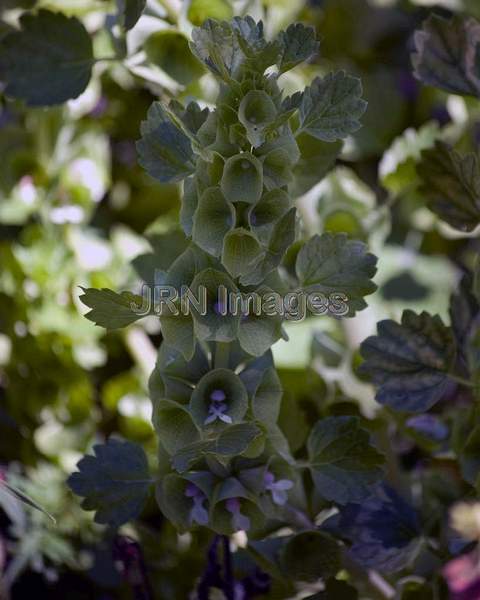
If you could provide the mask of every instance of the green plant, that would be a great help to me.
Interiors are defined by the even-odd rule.
[[[312,144],[316,153],[321,147],[332,162],[339,150],[338,142],[358,129],[366,104],[361,98],[361,81],[340,71],[315,80],[303,91],[287,97],[281,92],[280,76],[318,51],[313,29],[295,23],[271,41],[265,40],[262,23],[247,17],[225,22],[209,20],[192,32],[191,51],[215,76],[220,87],[214,110],[174,101],[168,106],[155,102],[149,110],[138,146],[141,165],[162,183],[185,181],[180,219],[187,246],[170,266],[148,254],[140,260],[154,270],[150,281],[177,289],[186,285],[197,297],[203,285],[207,296],[207,311],[194,307],[186,315],[160,310],[163,339],[149,384],[159,448],[159,465],[153,481],[139,447],[113,440],[95,448],[96,455],[85,457],[69,480],[70,487],[85,499],[83,507],[96,510],[96,521],[117,526],[139,514],[150,484],[155,483],[156,497],[163,513],[182,531],[201,525],[227,536],[244,529],[252,539],[265,539],[273,522],[312,530],[312,493],[338,505],[365,500],[382,475],[383,456],[369,443],[369,435],[357,417],[332,416],[319,422],[310,434],[307,460],[296,461],[277,423],[283,392],[268,348],[283,335],[282,322],[290,316],[283,311],[253,313],[246,300],[255,292],[268,300],[302,290],[330,302],[346,301],[346,317],[366,307],[364,296],[374,292],[375,257],[367,252],[365,244],[341,234],[326,234],[303,240],[291,189],[302,189],[302,165],[308,165]],[[139,318],[133,294],[87,289],[81,300],[91,308],[87,318],[108,329],[123,326]],[[334,575],[338,567],[339,546],[328,534],[312,534],[312,548],[326,559],[325,575]],[[220,288],[239,294],[241,310],[236,314],[219,303]],[[283,538],[286,557],[300,541],[297,536]],[[292,579],[303,579],[305,565],[299,565],[299,573],[286,561]],[[304,472],[309,471],[315,490],[306,488]]]

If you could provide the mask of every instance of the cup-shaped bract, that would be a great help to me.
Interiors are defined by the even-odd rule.
[[[255,235],[243,228],[237,228],[227,233],[224,238],[222,254],[222,263],[233,278],[237,278],[251,271],[263,254],[262,248]]]
[[[221,184],[222,191],[226,199],[230,202],[245,202],[250,204],[254,204],[261,198],[263,187],[263,171],[261,162],[255,156],[249,152],[244,152],[229,158],[225,163]]]
[[[197,384],[192,394],[190,405],[190,411],[195,422],[200,427],[216,427],[240,422],[245,415],[248,407],[248,395],[244,385],[239,376],[229,369],[218,368],[208,372]]]
[[[277,109],[271,97],[264,90],[250,90],[243,98],[239,105],[238,116],[239,120],[244,126],[246,130],[248,139],[252,146],[257,147],[261,145],[265,139],[265,128],[274,121],[277,114]]]
[[[235,212],[232,204],[225,199],[219,187],[212,187],[205,190],[200,199],[194,217],[193,223],[192,238],[195,243],[207,252],[215,256],[220,256],[222,250],[224,238],[234,225],[235,221]]]
[[[203,341],[232,342],[237,336],[239,316],[231,313],[228,305],[230,293],[238,292],[238,288],[227,274],[215,269],[209,268],[197,274],[190,287],[197,298],[205,293],[206,304],[203,311],[192,307],[192,313],[195,324],[195,331],[198,338]]]
[[[268,241],[275,225],[288,211],[291,207],[291,200],[288,194],[284,190],[277,188],[265,193],[257,204],[250,208],[248,216],[249,223],[252,230],[259,239],[264,242]]]
[[[236,478],[231,477],[217,484],[217,486],[211,500],[210,519],[211,527],[218,533],[225,535],[229,535],[242,530],[248,532],[249,536],[261,527],[264,522],[264,517],[257,505],[257,501],[254,495],[248,492],[240,482]]]

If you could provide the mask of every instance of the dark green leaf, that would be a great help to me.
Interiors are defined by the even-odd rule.
[[[147,499],[152,481],[149,475],[147,459],[142,448],[136,444],[111,438],[104,444],[94,446],[94,456],[89,455],[82,458],[77,465],[78,470],[69,477],[68,484],[74,493],[85,498],[82,503],[82,507],[86,510],[96,510],[95,521],[99,523],[117,527],[139,515]]]
[[[360,422],[357,417],[331,417],[323,419],[316,424],[308,440],[308,448],[312,478],[320,495],[327,500],[343,504],[360,502],[370,495],[373,487],[381,478],[383,474],[381,466],[384,462],[384,458],[370,443],[370,437],[367,431],[360,427]]]
[[[361,127],[359,119],[366,110],[367,104],[362,98],[362,86],[359,79],[348,75],[342,71],[331,73],[323,78],[316,78],[311,85],[305,89],[300,107],[300,130],[320,140],[331,142],[342,139],[355,132]]]
[[[20,18],[20,30],[11,33],[2,38],[0,44],[0,77],[6,84],[5,94],[22,99],[32,106],[47,106],[61,103],[78,96],[85,90],[90,79],[92,66],[94,62],[91,38],[83,25],[77,18],[41,9],[36,14],[25,13]]]
[[[363,297],[374,292],[377,286],[371,281],[376,272],[376,257],[368,252],[365,243],[354,240],[349,240],[346,234],[337,234],[325,233],[320,236],[315,235],[303,246],[298,254],[296,262],[296,273],[304,290],[320,292],[326,295],[333,294],[344,294],[348,311],[347,316],[353,316],[357,311],[367,307]]]
[[[332,578],[327,581],[324,590],[306,598],[303,600],[358,600],[358,592],[350,585],[344,581]]]
[[[423,152],[421,162],[418,166],[418,172],[422,180],[421,191],[428,200],[429,208],[452,226],[463,231],[472,231],[480,224],[480,167],[478,158],[474,153],[462,156],[443,142],[437,142],[434,148]]]
[[[425,84],[434,86],[455,94],[480,96],[480,80],[475,51],[480,39],[480,24],[474,19],[456,15],[449,20],[433,14],[423,23],[423,29],[415,32],[415,45],[416,51],[412,56],[412,61],[415,71],[415,76]]]
[[[314,28],[305,26],[300,23],[290,24],[286,31],[280,33],[280,38],[283,50],[279,64],[279,70],[282,73],[291,69],[300,63],[307,60],[318,52],[320,43],[316,40]]]
[[[305,581],[309,582],[335,575],[341,568],[341,551],[337,542],[331,536],[319,531],[305,531],[292,536],[281,551],[281,564],[285,573],[295,581]]]
[[[329,142],[325,142],[303,133],[297,137],[297,141],[300,152],[300,157],[293,170],[294,180],[290,191],[296,196],[303,195],[319,182],[323,179],[323,178],[334,165],[336,160],[342,149],[343,142],[339,141],[333,143]]]
[[[423,412],[427,410],[442,398],[449,384],[448,372],[454,360],[455,348],[451,329],[445,326],[438,315],[432,316],[425,312],[418,315],[407,309],[403,312],[401,324],[391,320],[385,320],[378,323],[378,335],[367,338],[361,345],[361,353],[365,361],[361,368],[362,372],[367,373],[378,388],[376,398],[379,402],[399,411]]]
[[[124,6],[124,23],[125,29],[129,30],[133,28],[139,19],[141,15],[145,8],[146,0],[123,0]]]
[[[159,102],[154,102],[148,111],[147,120],[142,123],[141,128],[142,137],[137,143],[140,165],[153,177],[164,183],[178,182],[194,172],[194,157],[190,141],[183,131],[174,123],[169,115]]]

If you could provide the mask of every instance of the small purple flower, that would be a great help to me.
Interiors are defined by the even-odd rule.
[[[226,399],[226,395],[224,391],[220,389],[214,389],[210,395],[210,399],[211,401],[208,413],[208,415],[203,423],[206,425],[210,424],[216,421],[217,419],[225,423],[230,424],[232,423],[232,419],[229,415],[225,414],[228,409],[228,405],[223,401]]]
[[[241,506],[239,498],[231,498],[226,500],[226,508],[232,515],[232,520],[233,526],[238,532],[239,530],[248,531],[250,528],[250,519],[246,516],[241,513]]]
[[[288,497],[287,490],[290,490],[294,485],[292,481],[287,479],[282,479],[275,481],[274,475],[270,472],[266,470],[264,477],[264,485],[265,489],[271,492],[273,502],[278,505],[282,506],[286,504]]]
[[[440,442],[444,440],[448,437],[449,431],[448,427],[436,416],[428,414],[423,414],[419,415],[416,415],[408,419],[406,423],[406,426],[414,430],[418,433],[436,442]]]
[[[193,506],[190,512],[190,519],[191,523],[197,522],[200,525],[208,525],[208,513],[203,504],[207,499],[205,495],[196,485],[191,482],[190,481],[187,485],[185,492],[185,496],[193,500]]]

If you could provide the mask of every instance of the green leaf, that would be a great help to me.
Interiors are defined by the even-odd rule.
[[[8,34],[0,40],[0,79],[6,83],[5,95],[21,99],[31,106],[48,106],[62,103],[81,94],[89,82],[94,61],[91,39],[83,24],[76,18],[42,9],[35,13],[24,13],[20,18],[20,30]]]
[[[312,582],[322,578],[333,576],[341,569],[341,551],[337,542],[326,533],[312,530],[299,533],[291,537],[282,549],[280,556],[281,564],[284,573],[295,581],[301,581]]]
[[[309,87],[305,89],[300,107],[300,131],[307,133],[320,140],[331,142],[344,138],[360,129],[361,125],[359,120],[367,108],[367,104],[362,98],[362,85],[359,79],[348,75],[342,71],[331,73],[323,78],[316,78]]]
[[[139,312],[143,300],[138,296],[126,291],[119,294],[109,289],[82,288],[84,294],[80,297],[80,301],[91,309],[85,316],[97,325],[110,329],[115,329],[125,327],[145,316]]]
[[[344,233],[337,234],[325,233],[320,236],[315,235],[303,246],[298,254],[296,262],[296,273],[303,288],[307,291],[321,292],[326,295],[333,294],[344,294],[347,299],[348,316],[353,316],[357,311],[367,307],[363,297],[374,292],[377,286],[370,280],[376,273],[376,257],[368,252],[365,243],[350,239]]]
[[[384,462],[384,458],[370,443],[370,437],[367,431],[361,428],[359,419],[355,417],[343,416],[325,418],[317,423],[311,433],[307,443],[310,463],[310,469],[313,480],[319,494],[327,500],[343,504],[361,502],[371,494],[373,486],[382,478],[383,472],[381,467]]]
[[[221,255],[225,237],[235,224],[235,211],[232,204],[226,200],[219,187],[210,187],[205,190],[201,196],[193,220],[192,238],[194,242],[207,252],[215,256]]]
[[[187,12],[187,19],[195,26],[200,26],[206,19],[210,18],[220,20],[230,20],[233,16],[233,8],[227,0],[191,0]]]
[[[401,325],[391,320],[385,320],[378,323],[378,335],[367,338],[361,345],[361,354],[365,361],[361,367],[361,371],[370,376],[375,385],[379,387],[376,397],[377,401],[399,411],[424,412],[441,399],[448,389],[449,382],[448,373],[454,361],[455,347],[451,329],[445,326],[438,315],[434,316],[424,312],[419,315],[407,309],[402,315]]]
[[[418,166],[418,173],[422,181],[420,190],[428,200],[429,208],[452,226],[463,231],[472,231],[480,224],[480,167],[478,158],[474,153],[462,156],[443,142],[438,141],[433,149],[423,152],[421,162]]]
[[[205,72],[203,66],[192,54],[190,50],[188,41],[184,34],[170,29],[153,32],[146,40],[144,44],[144,49],[150,62],[159,67],[173,79],[177,81],[182,85],[186,86],[201,77]]]
[[[146,0],[123,0],[124,8],[123,7],[124,23],[125,29],[129,30],[133,28],[139,19],[146,6]]]
[[[244,56],[241,50],[236,37],[230,24],[224,21],[219,22],[212,19],[209,19],[203,23],[201,27],[197,27],[192,30],[192,41],[190,45],[192,52],[200,60],[216,75],[228,81],[234,76],[238,68],[242,63]]]
[[[189,102],[186,107],[176,100],[171,100],[169,107],[181,121],[186,129],[195,136],[207,119],[210,113],[209,109],[206,107],[201,109],[197,102],[193,101]]]
[[[304,133],[297,136],[297,141],[300,152],[300,158],[296,163],[293,170],[294,180],[290,188],[291,192],[294,196],[299,196],[304,194],[323,179],[328,172],[334,165],[336,160],[342,149],[343,142],[339,141],[333,143],[322,141]]]
[[[286,31],[281,32],[279,36],[283,50],[279,64],[279,69],[280,73],[286,72],[302,62],[317,54],[319,49],[320,44],[316,39],[315,31],[313,27],[306,26],[300,23],[290,24]]]
[[[434,86],[455,94],[471,95],[480,97],[480,82],[475,50],[480,38],[480,24],[474,19],[456,15],[449,20],[433,14],[423,23],[423,29],[415,32],[414,38],[416,51],[412,56],[412,62],[415,76],[425,84]]]
[[[69,477],[68,484],[74,493],[85,498],[82,503],[82,507],[86,510],[96,510],[95,521],[99,523],[117,527],[139,515],[147,499],[152,482],[150,478],[147,459],[143,450],[139,445],[126,441],[110,438],[105,444],[97,445],[93,448],[95,455],[83,457],[77,465],[78,470]]]
[[[163,183],[169,183],[181,181],[194,171],[194,156],[189,138],[183,132],[172,120],[169,114],[159,102],[154,102],[149,109],[147,116],[147,121],[142,122],[141,127],[142,138],[137,143],[137,149],[139,156],[139,163],[151,176]]]
[[[237,228],[228,232],[223,240],[222,263],[233,278],[237,278],[250,272],[263,253],[260,244],[255,236],[247,230],[242,228]]]
[[[234,17],[232,23],[232,27],[235,32],[237,41],[245,57],[245,67],[263,74],[266,68],[276,63],[281,52],[281,43],[277,40],[270,42],[265,41],[262,21],[256,22],[252,17],[247,15],[246,17]]]
[[[263,174],[262,165],[258,159],[249,152],[243,152],[243,153],[230,157],[225,163],[221,184],[222,191],[226,199],[230,202],[245,202],[250,204],[254,204],[261,198],[263,187]]]

